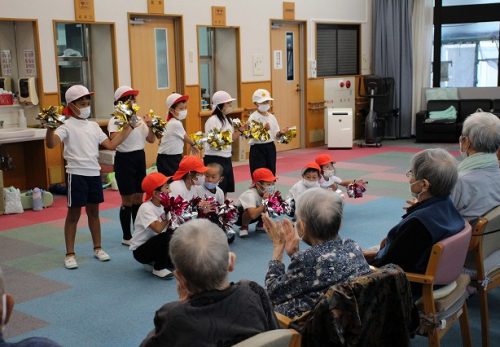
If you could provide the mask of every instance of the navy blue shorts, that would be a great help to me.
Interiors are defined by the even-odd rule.
[[[68,207],[81,207],[90,204],[98,204],[104,201],[102,184],[100,176],[85,176],[73,174],[68,174],[67,179],[68,193],[67,197],[68,201]]]
[[[144,150],[136,150],[138,151],[126,152],[116,152],[114,164],[115,176],[118,186],[119,191],[121,195],[130,195],[136,193],[142,193],[141,183],[146,175],[146,167],[145,154]]]

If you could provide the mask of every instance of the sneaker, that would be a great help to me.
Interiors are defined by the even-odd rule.
[[[100,248],[95,250],[94,249],[94,254],[97,259],[103,262],[105,261],[109,261],[110,260],[110,256],[103,250]]]
[[[78,268],[78,266],[75,255],[68,255],[70,256],[66,256],[64,262],[65,268],[70,269],[74,269]]]
[[[229,230],[226,235],[227,235],[228,244],[230,244],[235,240],[236,232],[235,234],[234,230]]]
[[[259,224],[256,225],[255,230],[258,233],[266,233],[266,232],[263,225],[259,223]]]
[[[153,265],[149,264],[143,264],[143,267],[146,272],[151,272],[149,273],[153,272],[153,269],[154,271]]]
[[[240,228],[239,235],[240,238],[244,238],[248,237],[248,229],[246,228]]]
[[[121,244],[126,246],[130,246],[131,244],[131,239],[122,239]]]
[[[170,279],[174,277],[173,273],[170,270],[166,269],[157,270],[153,269],[152,272],[152,274],[160,278],[166,279]]]

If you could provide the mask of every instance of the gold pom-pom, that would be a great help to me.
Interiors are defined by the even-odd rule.
[[[154,134],[158,137],[164,136],[163,135],[163,133],[165,129],[167,122],[156,114],[151,108],[148,113],[149,116],[151,120],[151,128]]]
[[[255,121],[251,121],[249,126],[249,130],[250,138],[252,138],[259,141],[266,141],[270,140],[270,136],[269,132],[265,127],[263,123]]]
[[[231,131],[227,130],[221,131],[217,128],[213,128],[215,129],[210,130],[207,135],[207,141],[210,147],[215,150],[224,150],[230,147],[232,143],[232,136]]]
[[[297,131],[296,126],[292,126],[294,127],[290,127],[278,140],[279,143],[288,144],[292,141],[292,139],[296,137],[297,135]]]
[[[62,113],[64,106],[50,106],[47,108],[42,108],[41,112],[37,115],[36,119],[40,120],[42,126],[48,128],[55,129],[64,123],[66,117]]]
[[[137,115],[136,114],[140,107],[130,100],[129,100],[124,103],[120,101],[115,105],[113,115],[116,119],[115,123],[120,128],[117,130],[121,131],[126,124],[131,124],[134,128],[138,121]]]
[[[197,132],[192,134],[190,134],[190,138],[192,139],[195,144],[194,146],[200,150],[203,148],[204,142],[205,144],[208,140],[208,138],[200,131]]]

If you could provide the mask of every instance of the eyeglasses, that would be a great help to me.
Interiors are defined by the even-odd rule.
[[[406,175],[407,179],[408,178],[414,177],[413,171],[411,169],[407,171],[405,175]]]

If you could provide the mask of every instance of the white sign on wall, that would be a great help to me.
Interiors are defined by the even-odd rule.
[[[36,75],[36,64],[34,50],[30,49],[26,49],[25,51],[24,49],[24,57],[25,71],[26,77],[35,77]]]
[[[274,50],[273,53],[274,69],[278,70],[283,68],[283,65],[282,60],[283,54],[282,50]]]
[[[2,75],[3,76],[12,76],[12,59],[10,50],[3,49],[5,50],[0,50],[0,67]]]

